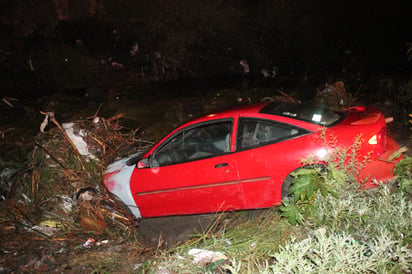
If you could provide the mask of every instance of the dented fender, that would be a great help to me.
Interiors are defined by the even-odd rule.
[[[104,174],[104,183],[107,189],[120,204],[122,204],[128,212],[134,215],[137,219],[141,219],[141,215],[140,211],[136,205],[131,192],[130,183],[132,174],[136,164],[129,165],[127,164],[128,160],[129,160],[140,155],[142,153],[137,153],[127,158],[121,159],[109,165],[106,170]]]

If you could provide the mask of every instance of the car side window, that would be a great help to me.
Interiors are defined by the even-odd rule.
[[[261,119],[247,118],[240,118],[239,123],[236,150],[244,150],[282,141],[288,139],[307,133],[307,131],[303,129],[289,125],[276,122],[268,120]]]
[[[232,128],[232,121],[226,121],[228,120],[218,122],[199,125],[194,127],[192,126],[179,132],[171,137],[152,154],[151,167],[157,167],[170,165],[217,156],[230,152],[230,143]]]

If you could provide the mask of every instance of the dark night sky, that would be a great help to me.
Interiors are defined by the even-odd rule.
[[[58,21],[54,1],[42,1],[18,2],[6,0],[0,4],[0,35],[4,38],[0,42],[0,71],[6,79],[2,93],[12,94],[19,90],[26,92],[45,90],[63,90],[70,86],[89,86],[105,79],[97,79],[101,69],[98,64],[103,58],[110,58],[130,69],[138,69],[156,80],[153,64],[157,51],[174,69],[174,75],[165,75],[164,78],[201,77],[240,73],[239,62],[242,58],[249,61],[252,72],[258,74],[263,67],[279,66],[283,72],[326,71],[337,73],[344,67],[348,70],[360,70],[384,74],[410,74],[410,64],[407,60],[407,42],[412,42],[412,37],[409,1],[300,1],[296,0],[226,1],[138,1],[131,0],[113,1],[100,1],[104,5],[91,17],[88,1],[68,0],[68,21]],[[139,53],[131,59],[129,51],[136,41],[139,45]],[[30,58],[37,70],[31,72],[27,63]],[[81,40],[82,46],[76,46],[76,40]]]

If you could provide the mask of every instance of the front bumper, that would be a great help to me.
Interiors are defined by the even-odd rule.
[[[107,189],[112,195],[124,208],[127,212],[133,215],[139,220],[141,217],[140,211],[136,205],[131,192],[130,186],[130,182],[133,171],[135,167],[134,165],[129,166],[127,163],[128,160],[136,156],[137,155],[132,155],[131,157],[119,160],[109,165],[104,175],[104,183]]]

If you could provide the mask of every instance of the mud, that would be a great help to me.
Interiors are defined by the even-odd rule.
[[[139,224],[138,232],[144,244],[156,248],[170,248],[183,243],[191,239],[207,233],[221,231],[229,226],[233,227],[240,223],[256,218],[267,209],[260,209],[258,210],[254,210],[235,212],[218,213],[194,215],[151,218],[142,219]]]

